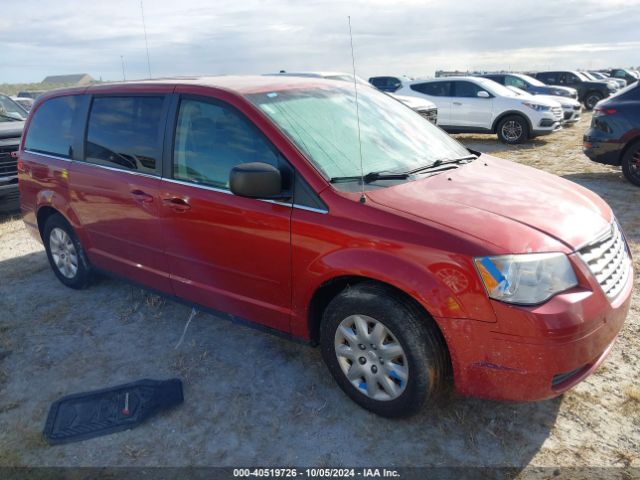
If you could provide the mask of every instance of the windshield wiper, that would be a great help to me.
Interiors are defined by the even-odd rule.
[[[474,160],[478,158],[477,156],[472,154],[473,155],[469,155],[453,159],[439,159],[428,165],[411,170],[405,173],[412,174],[429,170],[437,168],[444,165],[451,164],[456,164],[467,163]]]
[[[358,181],[363,179],[365,183],[370,183],[379,180],[384,180],[405,179],[409,177],[410,173],[406,172],[386,172],[382,171],[374,172],[376,171],[367,173],[363,176],[355,176],[333,177],[330,180],[331,183],[340,183],[345,182]]]

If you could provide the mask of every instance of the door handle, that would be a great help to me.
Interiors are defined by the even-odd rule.
[[[461,106],[463,104],[460,102],[453,102],[453,105]]]
[[[153,196],[141,190],[136,189],[130,192],[132,196],[137,202],[144,203],[149,203],[153,202]]]
[[[177,212],[183,212],[189,210],[191,207],[189,203],[185,199],[178,197],[169,197],[162,200],[163,204],[168,206]]]

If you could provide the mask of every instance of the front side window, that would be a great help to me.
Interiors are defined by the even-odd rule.
[[[73,141],[72,128],[75,114],[80,102],[79,97],[73,96],[54,97],[44,102],[35,112],[30,124],[25,143],[25,149],[36,152],[53,155],[65,158],[71,158],[72,154],[71,147]]]
[[[483,90],[481,87],[471,82],[463,81],[455,81],[455,96],[458,97],[473,98],[477,97],[479,91]]]
[[[112,97],[94,97],[88,121],[85,156],[87,162],[122,169],[154,174],[159,170],[161,146],[163,135],[162,115],[164,98],[159,96],[132,96]]]
[[[233,167],[242,163],[259,162],[267,163],[277,167],[279,158],[277,154],[261,133],[238,112],[230,106],[191,99],[183,99],[180,104],[176,130],[173,160],[173,177],[177,179],[227,189],[229,188],[229,176]]]
[[[360,176],[360,144],[362,151],[363,173],[385,171],[403,172],[433,164],[437,160],[450,160],[468,156],[470,152],[441,130],[410,109],[394,99],[373,89],[363,89],[358,91],[360,135],[359,135],[353,86],[336,85],[265,92],[247,95],[248,99],[267,115],[298,147],[326,178]]]

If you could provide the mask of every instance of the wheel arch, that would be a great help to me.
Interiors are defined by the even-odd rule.
[[[493,121],[491,132],[495,134],[497,133],[497,128],[499,124],[504,118],[508,116],[515,115],[524,118],[527,123],[528,128],[530,133],[533,129],[533,127],[530,118],[526,114],[521,111],[515,110],[509,110],[502,113]]]
[[[70,207],[66,199],[62,196],[51,190],[43,190],[38,193],[36,201],[36,220],[39,233],[43,241],[44,227],[46,222],[51,215],[58,214],[62,216],[71,226],[76,232],[76,234],[80,234],[79,229],[79,221],[75,213]]]
[[[381,280],[367,276],[355,275],[342,275],[331,278],[320,285],[314,292],[309,303],[307,319],[309,336],[311,343],[316,346],[319,342],[320,334],[320,328],[324,311],[331,301],[339,294],[346,289],[362,283],[375,284],[382,287],[412,305],[417,309],[424,314],[427,319],[433,323],[442,337],[443,344],[449,349],[443,333],[434,316],[424,305],[410,294],[397,286]]]

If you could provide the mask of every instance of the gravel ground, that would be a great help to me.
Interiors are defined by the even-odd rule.
[[[411,419],[391,420],[379,418],[359,408],[337,389],[323,365],[318,350],[200,312],[193,320],[181,347],[175,348],[191,310],[115,279],[101,279],[90,289],[78,292],[62,287],[51,272],[41,245],[30,238],[19,219],[5,217],[0,225],[0,466],[70,466],[186,465],[411,466],[506,466],[520,468],[544,466],[640,467],[640,361],[640,296],[636,288],[630,315],[610,357],[598,371],[567,394],[552,400],[527,404],[508,404],[449,396],[430,409]],[[49,447],[42,441],[41,432],[50,403],[61,396],[145,378],[165,378],[179,376],[185,383],[185,404],[133,430],[64,446]],[[581,154],[581,137],[591,117],[587,114],[578,125],[520,147],[507,147],[498,143],[493,135],[457,135],[468,146],[561,175],[596,191],[612,206],[628,236],[635,258],[636,283],[640,280],[640,218],[637,201],[640,191],[623,180],[619,169],[594,164]]]

